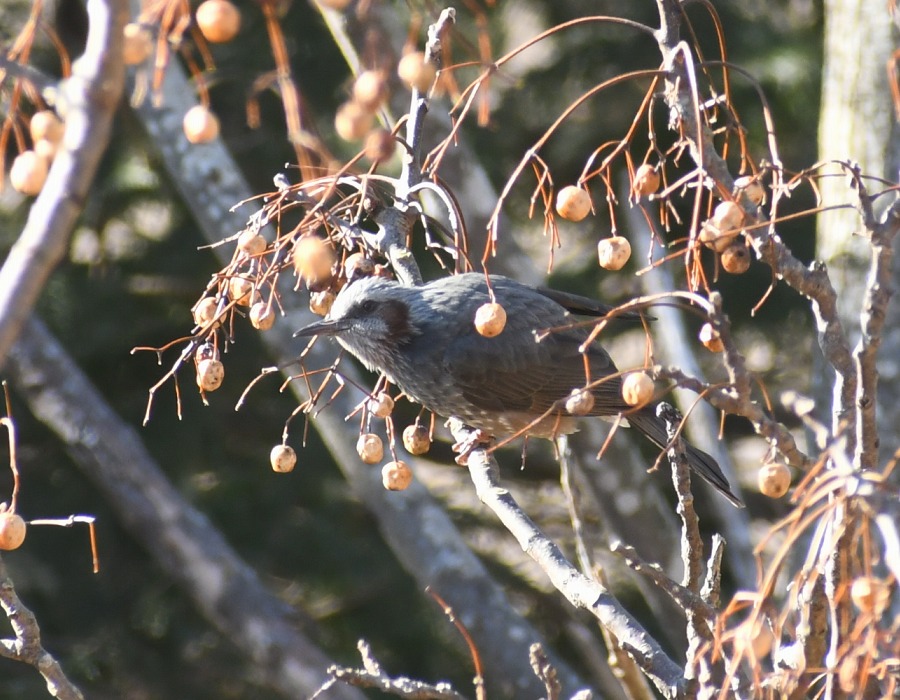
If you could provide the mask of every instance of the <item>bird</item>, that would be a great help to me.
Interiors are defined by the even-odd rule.
[[[582,351],[592,329],[586,324],[574,325],[575,315],[604,316],[614,308],[598,301],[558,291],[530,286],[501,275],[489,275],[490,289],[485,274],[470,272],[440,278],[414,287],[378,275],[353,279],[341,289],[326,317],[295,332],[295,337],[331,336],[369,370],[381,373],[411,400],[442,417],[455,418],[487,435],[497,437],[520,434],[551,439],[577,430],[577,417],[566,412],[565,403],[573,390],[586,388],[586,364],[590,374],[593,405],[586,416],[620,417],[662,450],[669,444],[666,427],[652,403],[637,409],[625,403],[621,391],[621,377],[609,353],[595,340]],[[690,467],[733,504],[742,507],[714,458],[685,441],[685,452]],[[479,306],[494,301],[503,307],[507,316],[505,327],[495,338],[482,336],[473,321]]]

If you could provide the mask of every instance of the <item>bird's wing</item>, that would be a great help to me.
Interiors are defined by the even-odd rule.
[[[489,411],[518,411],[539,415],[561,406],[555,402],[565,399],[573,389],[587,384],[584,357],[577,349],[584,340],[584,334],[567,331],[551,334],[538,344],[529,329],[507,328],[500,336],[488,340],[473,332],[464,334],[449,344],[444,354],[444,367],[467,400],[479,408]],[[611,415],[627,409],[621,398],[619,378],[613,378],[593,388],[596,403],[590,415]],[[608,353],[595,342],[587,354],[592,382],[617,371]]]

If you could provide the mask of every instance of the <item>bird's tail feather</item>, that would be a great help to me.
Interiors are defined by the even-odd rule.
[[[684,446],[689,466],[698,474],[737,507],[743,507],[743,503],[731,490],[728,482],[714,458],[685,441]],[[649,440],[662,449],[669,443],[664,421],[656,416],[654,408],[648,408],[635,413],[628,415],[629,424],[646,436]]]

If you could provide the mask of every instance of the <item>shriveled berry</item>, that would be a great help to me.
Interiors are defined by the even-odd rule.
[[[735,239],[741,232],[737,229],[721,229],[711,220],[702,223],[698,238],[707,247],[717,252],[721,252],[733,244]]]
[[[764,495],[773,498],[780,498],[788,492],[791,481],[791,474],[789,469],[785,464],[777,462],[770,462],[763,465],[760,469],[758,475],[758,483],[760,492]]]
[[[134,65],[141,64],[149,58],[153,51],[153,37],[148,28],[136,22],[125,24],[123,31],[124,45],[123,58],[125,65]]]
[[[309,307],[311,312],[320,316],[326,316],[329,312],[334,302],[336,296],[334,292],[329,289],[310,293]]]
[[[9,175],[11,185],[17,191],[28,196],[35,196],[39,194],[45,183],[48,175],[49,169],[48,161],[32,150],[22,151],[14,160]]]
[[[721,261],[723,269],[732,274],[742,274],[748,270],[750,266],[751,260],[749,249],[747,245],[742,241],[738,240],[724,249],[721,254]]]
[[[657,170],[652,165],[644,163],[636,170],[632,187],[632,192],[635,197],[646,196],[653,194],[658,191],[660,183],[660,176]]]
[[[297,457],[295,450],[291,447],[283,444],[279,444],[272,448],[270,452],[270,463],[273,471],[280,473],[286,473],[290,472],[296,467]]]
[[[275,321],[275,311],[270,304],[264,301],[258,301],[251,306],[249,313],[249,319],[254,328],[264,331],[272,328]]]
[[[266,250],[267,246],[265,238],[256,231],[248,230],[241,233],[238,239],[237,245],[239,249],[252,256],[261,254]]]
[[[382,469],[382,479],[384,487],[388,490],[395,491],[402,491],[409,487],[413,479],[412,471],[405,462],[399,460],[388,462]]]
[[[701,343],[709,350],[715,353],[724,351],[724,345],[719,333],[710,323],[705,323],[701,328],[698,337]]]
[[[484,337],[492,338],[500,334],[504,329],[506,324],[507,316],[505,309],[499,303],[493,302],[489,302],[480,306],[476,311],[474,322],[477,332]]]
[[[437,71],[435,65],[426,61],[424,53],[420,52],[411,52],[403,56],[399,62],[397,71],[400,78],[408,87],[416,89],[420,92],[427,92],[435,80]]]
[[[234,275],[229,280],[229,294],[232,299],[236,301],[238,305],[245,306],[249,306],[257,300],[254,297],[258,296],[253,291],[254,284],[253,280],[245,276],[239,275]]]
[[[410,454],[417,455],[422,455],[429,451],[431,444],[431,439],[428,428],[424,425],[418,423],[405,427],[402,436],[403,444],[405,448]]]
[[[217,390],[221,385],[224,378],[224,366],[221,361],[214,359],[201,360],[197,365],[197,383],[199,388],[204,392],[211,392]]]
[[[556,211],[562,217],[568,220],[577,222],[582,220],[591,212],[591,202],[589,194],[583,189],[574,185],[570,185],[563,188],[558,192],[556,200]]]
[[[366,405],[369,412],[380,418],[386,418],[392,413],[394,406],[394,399],[386,392],[382,391],[368,399]]]
[[[574,388],[566,399],[565,406],[567,412],[573,415],[588,415],[593,408],[595,401],[593,394],[588,389],[582,388]]]
[[[736,192],[743,192],[755,205],[762,205],[765,201],[766,195],[764,187],[757,178],[749,176],[744,176],[736,179],[734,183]]]
[[[24,541],[26,535],[27,527],[23,518],[16,513],[5,511],[0,514],[0,550],[14,550],[20,547]]]
[[[644,372],[634,372],[629,374],[623,379],[622,386],[622,395],[624,400],[628,405],[635,406],[639,406],[647,403],[652,399],[654,392],[654,383],[650,376]]]
[[[206,107],[202,105],[196,105],[187,111],[183,119],[183,131],[187,139],[190,143],[197,144],[206,143],[213,140],[218,136],[220,128],[218,119],[214,113]]]
[[[383,443],[380,437],[373,433],[366,433],[359,436],[356,447],[358,453],[362,461],[367,464],[375,464],[381,461],[384,454]]]
[[[631,257],[631,245],[627,238],[620,236],[613,236],[613,237],[601,239],[598,244],[598,256],[599,264],[602,268],[613,271],[622,269]]]
[[[193,310],[193,317],[195,325],[205,328],[216,328],[221,324],[216,320],[216,315],[218,307],[218,301],[213,297],[205,297],[197,303]]]
[[[348,256],[345,260],[343,265],[345,277],[349,280],[353,280],[362,277],[372,276],[375,271],[375,262],[359,251]]]
[[[241,14],[237,7],[228,0],[204,0],[197,9],[196,14],[197,25],[206,40],[212,43],[222,43],[230,41],[238,34],[241,24]]]

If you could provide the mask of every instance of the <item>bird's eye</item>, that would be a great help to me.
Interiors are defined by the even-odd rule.
[[[370,299],[364,301],[361,305],[361,310],[363,313],[370,314],[374,312],[377,306],[376,302]]]

